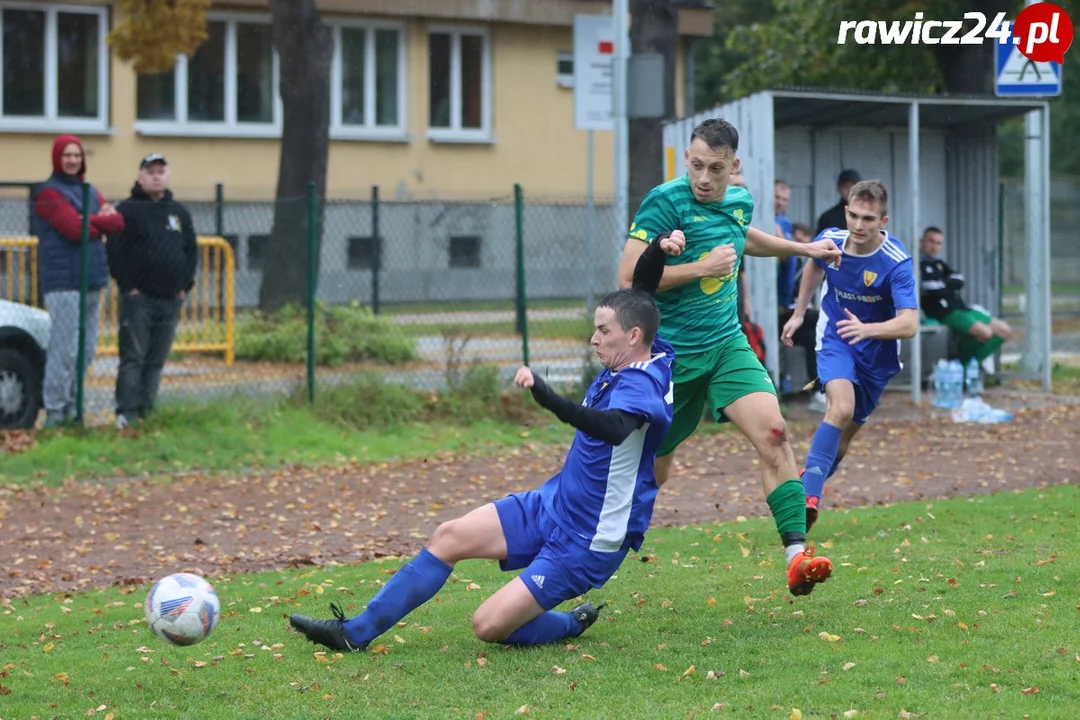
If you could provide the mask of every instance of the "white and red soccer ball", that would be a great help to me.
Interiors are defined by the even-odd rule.
[[[202,577],[189,573],[175,573],[162,578],[152,587],[147,596],[144,608],[148,625],[155,635],[172,645],[187,646],[201,642],[212,632],[220,616],[220,603],[212,586]]]

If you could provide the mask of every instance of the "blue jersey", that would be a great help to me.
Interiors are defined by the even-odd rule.
[[[913,260],[896,238],[886,232],[883,243],[869,255],[854,255],[844,248],[850,231],[833,227],[823,231],[816,239],[830,239],[844,252],[838,268],[815,258],[814,263],[824,269],[826,285],[822,301],[821,314],[826,323],[821,344],[838,343],[849,349],[859,367],[871,376],[881,379],[890,377],[899,371],[899,340],[883,340],[867,339],[851,345],[839,336],[836,323],[846,318],[846,309],[864,323],[879,323],[893,319],[900,309],[919,309],[914,287]]]
[[[673,389],[671,377],[674,352],[669,344],[658,337],[653,343],[651,360],[633,364],[617,372],[604,369],[589,387],[583,405],[599,410],[622,410],[645,418],[645,423],[617,447],[578,430],[561,470],[540,489],[547,509],[557,524],[579,543],[596,552],[617,552],[628,542],[635,550],[639,549],[650,522],[657,490],[654,471],[655,455],[671,424],[673,411]]]
[[[794,256],[783,258],[778,258],[778,271],[777,280],[778,304],[780,308],[793,308],[795,303],[796,289],[796,278],[799,266],[799,258]],[[781,212],[775,215],[775,221],[784,238],[790,241],[793,240],[793,226],[789,219]]]

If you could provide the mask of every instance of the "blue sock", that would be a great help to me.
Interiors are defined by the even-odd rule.
[[[832,477],[837,471],[841,463],[843,458],[839,455],[834,461],[830,470],[828,474],[827,479]]]
[[[809,452],[806,459],[805,470],[802,478],[807,497],[821,498],[826,479],[831,475],[839,448],[842,433],[841,429],[826,422],[822,422],[818,427],[814,435]]]
[[[548,611],[533,619],[513,632],[503,643],[511,645],[537,645],[557,642],[563,639],[580,635],[583,631],[581,624],[567,612]]]
[[[396,572],[372,599],[362,614],[344,622],[344,626],[351,643],[358,646],[369,642],[384,633],[413,610],[432,598],[445,584],[452,570],[452,566],[448,565],[424,548],[408,563]]]

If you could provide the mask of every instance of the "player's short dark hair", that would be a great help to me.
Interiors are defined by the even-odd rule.
[[[884,184],[877,180],[865,180],[858,182],[852,187],[848,196],[847,203],[849,205],[856,199],[865,202],[876,202],[879,207],[879,217],[885,217],[888,213],[888,194]]]
[[[928,234],[933,233],[944,235],[943,231],[939,228],[935,226],[929,226],[925,228],[925,229],[922,235],[924,239]]]
[[[798,232],[802,232],[808,236],[812,238],[814,234],[813,230],[807,225],[803,223],[799,222],[794,224],[792,231],[793,233]]]
[[[774,181],[774,186],[779,186],[790,189],[790,184],[786,181],[777,177]]]
[[[613,311],[616,319],[624,332],[628,332],[636,326],[642,330],[644,344],[650,348],[658,331],[660,320],[660,313],[652,297],[642,291],[629,289],[621,289],[612,292],[603,297],[598,304],[597,308],[608,308]]]
[[[690,140],[691,144],[695,139],[702,139],[711,150],[718,150],[729,148],[733,153],[738,151],[739,135],[735,127],[722,118],[711,118],[703,121],[693,130]]]

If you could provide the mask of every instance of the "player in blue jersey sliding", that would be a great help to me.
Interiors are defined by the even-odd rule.
[[[561,470],[536,490],[509,495],[440,525],[421,552],[394,574],[358,616],[347,619],[337,605],[330,605],[336,619],[317,620],[303,615],[291,615],[290,625],[313,642],[338,651],[359,651],[437,593],[446,582],[456,562],[468,559],[499,559],[502,570],[524,570],[480,605],[472,617],[473,631],[482,641],[520,646],[552,643],[581,634],[596,621],[600,607],[585,601],[566,613],[552,610],[562,603],[604,585],[620,566],[629,549],[639,550],[651,519],[657,488],[654,471],[655,455],[671,423],[673,408],[671,369],[675,354],[669,344],[657,336],[660,315],[653,298],[663,272],[665,253],[678,255],[685,246],[680,239],[665,238],[646,251],[637,265],[632,288],[610,293],[597,304],[591,341],[603,369],[587,390],[583,405],[560,396],[526,366],[517,371],[516,386],[530,390],[537,402],[577,430]]]
[[[900,371],[899,340],[914,337],[918,327],[918,304],[915,292],[913,261],[900,242],[884,229],[888,221],[888,198],[885,186],[876,180],[858,182],[850,191],[846,207],[847,229],[827,228],[817,238],[833,240],[842,252],[840,261],[831,265],[816,259],[804,271],[795,310],[783,328],[781,340],[790,347],[810,301],[823,279],[827,282],[820,314],[826,323],[817,348],[818,382],[826,397],[827,411],[813,438],[801,476],[806,494],[807,531],[816,522],[825,483],[836,471],[851,442],[876,407],[889,380]]]

